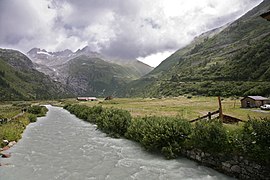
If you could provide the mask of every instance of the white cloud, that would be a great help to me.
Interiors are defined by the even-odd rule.
[[[23,0],[0,0],[0,46],[19,49],[25,52],[34,47],[39,47],[50,50],[63,50],[67,48],[74,50],[88,44],[93,50],[98,51],[107,55],[123,58],[138,58],[145,59],[150,64],[154,66],[160,63],[159,57],[163,57],[162,53],[167,55],[167,52],[172,52],[182,47],[193,39],[193,38],[201,33],[234,20],[262,1],[263,0],[229,0],[225,1],[215,0],[192,0],[188,1],[184,0],[112,0],[73,0]]]
[[[138,60],[145,63],[146,64],[150,65],[151,67],[155,67],[159,65],[161,61],[165,60],[167,58],[172,54],[175,52],[173,51],[167,51],[163,52],[160,52],[146,56],[147,57],[138,57]]]

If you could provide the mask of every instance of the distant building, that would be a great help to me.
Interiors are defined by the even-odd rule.
[[[268,21],[270,21],[270,11],[268,12],[267,12],[263,14],[260,15],[260,16]]]
[[[95,97],[77,97],[77,100],[80,101],[96,101],[99,100]]]
[[[241,107],[244,108],[257,108],[265,104],[270,104],[270,99],[266,98],[267,97],[257,96],[248,96],[242,99],[241,100]]]

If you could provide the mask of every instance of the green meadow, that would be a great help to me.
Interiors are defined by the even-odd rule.
[[[115,108],[127,110],[131,113],[132,117],[155,116],[179,116],[184,119],[191,120],[205,115],[209,112],[213,112],[219,109],[218,102],[218,97],[208,97],[198,96],[188,97],[180,96],[182,97],[160,98],[162,99],[154,98],[115,98],[112,100],[108,100],[100,99],[97,101],[78,101],[75,99],[67,99],[60,101],[64,104],[77,104],[86,105],[90,107],[95,106],[101,106],[107,108]],[[270,111],[262,111],[258,108],[254,108],[250,109],[241,108],[240,99],[232,98],[222,98],[222,105],[223,113],[240,119],[246,121],[250,118],[254,118],[257,119],[270,117]]]

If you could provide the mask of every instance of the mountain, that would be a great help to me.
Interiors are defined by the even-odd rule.
[[[129,82],[139,78],[144,75],[150,72],[153,68],[137,60],[132,59],[128,60],[110,58],[93,51],[87,46],[82,49],[78,49],[75,53],[69,50],[58,52],[49,52],[43,49],[35,48],[31,49],[27,54],[35,64],[35,69],[48,75],[55,81],[57,81],[66,86],[76,95],[80,96],[84,95],[85,96],[106,96],[114,94],[115,95],[121,96],[123,86]]]
[[[270,23],[264,19],[260,17],[261,14],[270,10],[270,1],[265,0],[258,6],[253,9],[237,20],[223,27],[206,33],[195,39],[192,43],[176,52],[171,56],[165,60],[154,70],[142,78],[129,84],[129,90],[128,94],[134,95],[157,96],[177,96],[185,94],[204,95],[217,96],[215,95],[230,96],[259,95],[270,96],[270,90]]]
[[[71,95],[62,85],[53,81],[47,76],[34,69],[34,65],[30,59],[19,51],[4,49],[0,49],[0,100],[23,100],[46,99],[50,99],[55,98],[66,97]]]
[[[134,79],[139,78],[133,73],[132,69],[123,67],[123,66],[105,61],[99,58],[91,58],[83,55],[78,57],[71,60],[67,63],[58,68],[60,73],[63,77],[66,85],[71,88],[73,93],[77,95],[86,96],[86,95],[103,96],[114,95],[121,96],[118,91],[121,90],[126,83]]]

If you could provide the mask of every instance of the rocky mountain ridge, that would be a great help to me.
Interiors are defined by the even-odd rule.
[[[115,94],[123,85],[144,75],[150,72],[153,68],[135,59],[133,60],[126,60],[111,58],[111,59],[91,50],[88,46],[87,46],[82,49],[78,49],[75,53],[69,50],[65,50],[60,52],[49,52],[43,49],[35,48],[31,49],[27,54],[35,64],[35,68],[39,71],[51,77],[55,81],[59,82],[70,89],[76,95],[94,95],[99,96]]]

